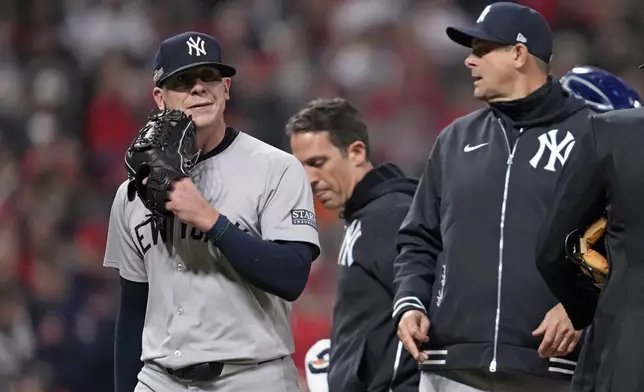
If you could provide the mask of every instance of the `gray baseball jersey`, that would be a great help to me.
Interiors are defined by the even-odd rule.
[[[118,269],[123,278],[137,282],[149,282],[149,293],[143,335],[142,360],[152,360],[166,367],[178,368],[197,363],[216,361],[240,363],[262,361],[291,354],[294,350],[290,324],[291,303],[253,287],[240,277],[217,248],[211,244],[203,232],[176,220],[170,220],[165,231],[155,225],[148,211],[137,197],[132,203],[127,200],[127,181],[119,187],[112,206],[104,265]],[[191,173],[192,180],[207,200],[233,223],[250,234],[266,240],[301,241],[319,246],[311,189],[304,168],[295,157],[241,132],[225,150],[198,163]]]

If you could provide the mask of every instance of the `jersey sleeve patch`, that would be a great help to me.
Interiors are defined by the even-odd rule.
[[[291,212],[291,219],[293,225],[306,225],[311,227],[317,230],[317,225],[316,218],[315,214],[311,211],[304,209],[292,209]]]

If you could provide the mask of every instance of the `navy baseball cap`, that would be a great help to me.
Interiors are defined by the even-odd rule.
[[[550,64],[553,48],[553,33],[547,22],[540,13],[529,7],[514,3],[506,2],[498,2],[489,5],[484,9],[478,18],[475,26],[467,28],[447,27],[446,32],[450,39],[459,44],[466,47],[472,47],[472,40],[476,38],[486,41],[507,45],[514,45],[522,42],[531,54]]]
[[[222,62],[221,47],[218,41],[213,37],[204,33],[194,32],[185,32],[164,40],[160,45],[154,60],[154,64],[153,81],[157,87],[170,77],[180,72],[193,67],[204,66],[212,66],[218,69],[223,77],[233,77],[236,73],[236,69]]]

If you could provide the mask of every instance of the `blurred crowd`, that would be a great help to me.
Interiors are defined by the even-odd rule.
[[[369,123],[375,162],[394,161],[410,175],[419,175],[435,137],[447,123],[481,105],[471,97],[472,80],[462,61],[468,52],[447,39],[444,27],[472,22],[488,2],[483,0],[0,0],[0,243],[0,392],[112,392],[113,332],[119,292],[117,272],[102,267],[108,212],[117,186],[125,179],[122,154],[152,108],[152,60],[159,41],[184,30],[206,31],[221,40],[225,61],[238,67],[226,116],[229,124],[278,147],[289,149],[282,130],[287,117],[313,98],[341,95],[356,103]],[[559,75],[578,63],[595,64],[617,73],[644,93],[644,77],[636,67],[644,61],[644,7],[635,0],[575,0],[523,0],[546,16],[557,34],[552,73]],[[304,295],[294,304],[295,361],[302,371],[305,350],[317,340],[328,336],[335,289],[336,258],[343,227],[336,214],[317,208],[323,253],[316,263]]]

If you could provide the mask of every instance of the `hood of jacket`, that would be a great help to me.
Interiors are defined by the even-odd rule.
[[[390,193],[404,193],[413,196],[416,190],[418,184],[418,180],[405,176],[401,169],[392,163],[384,163],[376,166],[364,176],[364,177],[356,186],[351,196],[347,202],[341,217],[348,221],[352,220],[356,213],[377,199]]]

